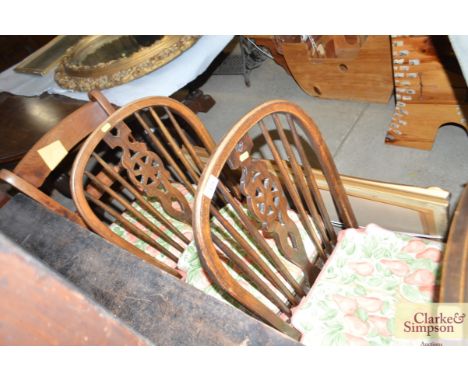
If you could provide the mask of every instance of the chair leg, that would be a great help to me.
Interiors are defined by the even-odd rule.
[[[3,168],[0,172],[0,179],[11,185],[29,197],[56,213],[67,218],[72,221],[86,228],[86,225],[79,215],[71,211],[23,179],[11,172]]]

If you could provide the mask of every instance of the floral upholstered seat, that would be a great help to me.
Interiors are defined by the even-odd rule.
[[[308,345],[375,345],[404,344],[409,342],[394,337],[394,323],[395,311],[399,303],[405,302],[420,303],[431,302],[438,282],[439,261],[443,244],[385,230],[374,224],[370,224],[364,229],[347,229],[340,233],[337,245],[313,286],[307,295],[295,309],[291,322],[302,334],[301,342]]]

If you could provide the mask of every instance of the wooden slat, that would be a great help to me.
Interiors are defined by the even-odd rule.
[[[162,238],[174,248],[180,252],[184,252],[184,248],[170,237],[168,234],[155,225],[150,221],[140,212],[134,207],[121,195],[109,187],[99,181],[95,176],[90,173],[86,171],[85,174],[91,181],[91,182],[111,196],[123,206],[127,210],[126,212],[131,214],[137,220],[149,230],[156,235]],[[174,256],[173,260],[176,258]]]
[[[230,195],[229,191],[221,181],[219,187],[223,196],[230,205],[234,208],[244,227],[259,248],[261,250],[269,257],[281,275],[293,288],[296,293],[300,296],[304,296],[304,291],[287,269],[283,262],[279,259],[277,255],[259,232],[255,226],[253,226],[249,218],[244,211],[243,207],[239,201]]]
[[[211,212],[216,219],[222,226],[225,229],[229,232],[237,243],[241,246],[250,262],[258,266],[262,271],[270,282],[276,287],[292,302],[297,302],[297,298],[291,293],[285,285],[264,261],[261,257],[243,237],[237,231],[228,220],[223,217],[215,207],[211,208]]]
[[[253,281],[254,287],[255,287],[284,313],[289,314],[290,316],[291,312],[289,308],[284,302],[280,300],[278,296],[246,263],[241,257],[226,244],[225,240],[221,239],[217,235],[213,235],[213,241],[220,249],[234,264],[237,268],[241,270],[241,273],[245,279],[249,281]]]
[[[163,215],[156,210],[141,194],[138,190],[137,190],[128,182],[121,176],[97,154],[93,153],[92,155],[99,163],[110,176],[115,180],[119,182],[129,191],[134,195],[138,202],[142,204],[146,209],[147,212],[166,227],[185,243],[189,244],[191,241],[179,230]]]
[[[148,235],[124,218],[120,212],[114,209],[100,200],[87,193],[86,194],[86,198],[93,203],[100,208],[101,208],[110,215],[122,225],[123,225],[125,229],[140,239],[146,242],[159,251],[176,262],[179,259],[166,248],[154,240]],[[147,254],[145,257],[151,259],[152,262],[159,265],[164,264],[158,260],[151,256]]]
[[[336,234],[331,223],[328,212],[323,201],[323,200],[310,164],[301,141],[297,132],[294,121],[288,113],[286,117],[292,133],[294,141],[300,157],[305,174],[305,178],[310,191],[312,193],[314,200],[317,205],[326,228],[328,235],[331,239],[333,243],[336,243]]]
[[[289,159],[291,166],[294,183],[298,186],[298,190],[303,196],[309,211],[315,224],[315,228],[308,224],[303,224],[312,240],[316,233],[314,228],[318,229],[321,236],[319,239],[324,245],[329,254],[333,249],[328,241],[324,230],[324,226],[309,192],[305,181],[305,177],[303,172],[297,161],[290,144],[285,134],[283,126],[277,114],[276,113],[273,117],[274,122],[279,134],[281,141]],[[306,215],[305,220],[309,221]]]
[[[196,172],[183,154],[179,146],[170,133],[166,127],[152,107],[149,109],[151,115],[156,122],[164,136],[167,141],[178,159],[182,162],[185,167],[185,171],[189,173],[192,178],[194,182],[197,182],[199,178],[199,173]]]
[[[291,181],[287,170],[275,144],[270,136],[266,126],[262,120],[259,124],[263,134],[272,153],[282,177],[285,182],[285,185],[292,199],[296,209],[298,212],[304,227],[308,227],[308,232],[312,239],[316,247],[318,254],[325,262],[327,258],[323,250],[320,239],[315,232],[315,230],[311,226],[297,190]]]
[[[154,135],[147,123],[143,119],[139,113],[135,113],[135,116],[148,134],[152,143],[153,143],[164,158],[169,164],[171,169],[175,171],[177,175],[187,189],[194,195],[195,191],[192,185],[192,182],[188,180],[188,179],[173,158],[173,157],[162,144]]]
[[[202,170],[203,172],[204,165],[199,156],[195,151],[194,146],[188,139],[185,132],[182,129],[171,111],[168,107],[164,107],[165,112],[169,117],[175,129],[182,141],[186,150],[187,150],[190,155],[190,157],[193,161],[197,167],[201,174]],[[152,115],[157,117],[157,114],[155,113],[153,108],[151,108]],[[180,150],[180,155],[185,157]],[[159,117],[157,121],[160,121]]]

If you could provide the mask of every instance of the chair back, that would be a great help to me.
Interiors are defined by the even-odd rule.
[[[204,267],[212,281],[255,315],[278,329],[298,339],[299,332],[287,323],[292,309],[307,292],[314,281],[336,242],[336,235],[322,196],[317,186],[312,165],[313,153],[325,177],[338,214],[344,227],[357,227],[357,223],[330,153],[315,123],[301,108],[287,101],[271,101],[256,108],[241,119],[228,133],[215,150],[205,168],[198,187],[194,210],[194,231],[197,247]],[[226,178],[238,186],[241,195],[236,196],[225,183]]]
[[[88,138],[77,155],[72,171],[71,186],[73,199],[80,214],[91,229],[108,240],[128,250],[143,259],[178,277],[179,273],[175,270],[179,256],[191,241],[192,208],[191,202],[206,159],[214,148],[214,142],[198,117],[188,108],[179,102],[168,97],[149,97],[126,105],[114,113],[99,126]]]

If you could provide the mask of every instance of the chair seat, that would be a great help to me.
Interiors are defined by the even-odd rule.
[[[308,294],[295,309],[291,321],[292,325],[303,333],[301,342],[308,345],[373,345],[408,344],[408,340],[397,339],[392,335],[396,308],[400,302],[425,303],[432,302],[434,293],[438,283],[437,278],[442,247],[442,243],[415,238],[409,235],[396,233],[384,229],[374,224],[370,224],[364,229],[348,229],[341,232],[335,249]]]
[[[186,273],[185,281],[189,284],[220,300],[230,303],[238,308],[243,309],[230,295],[211,282],[201,264],[194,240],[187,248],[181,256],[178,263],[178,268]],[[275,312],[279,314],[279,309],[254,287],[248,282],[227,263],[226,268],[233,278],[249,292]],[[306,250],[307,257],[312,262],[316,259],[317,253],[315,248],[305,229],[301,223],[298,215],[293,211],[289,209],[288,214],[297,226]],[[298,267],[281,256],[279,251],[273,239],[266,239],[268,244],[283,262],[293,278],[300,284],[304,279],[304,274]],[[240,222],[236,219],[236,215],[232,206],[228,205],[220,210],[221,215],[231,223],[247,242],[254,245],[247,233],[243,230]],[[224,239],[226,244],[241,257],[245,258],[244,251],[234,242],[232,237],[221,227],[219,222],[212,222],[215,231]],[[272,286],[254,266],[246,261],[247,265],[268,285],[272,288],[281,299],[286,303],[286,298]],[[282,278],[277,269],[271,266],[271,269],[281,280]],[[244,212],[249,214],[246,208]]]

